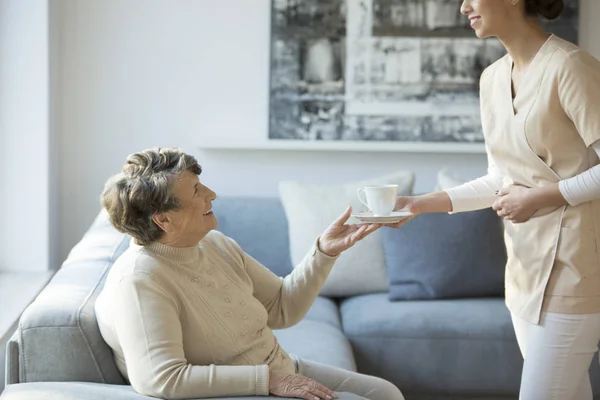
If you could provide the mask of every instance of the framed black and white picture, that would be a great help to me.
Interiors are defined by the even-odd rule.
[[[482,144],[483,138],[479,114],[478,82],[482,70],[506,53],[496,39],[476,39],[466,17],[460,14],[460,0],[272,0],[271,21],[270,99],[269,139],[325,142],[338,141],[396,143],[410,143],[424,146],[431,145],[443,151],[463,150],[467,144]],[[547,29],[576,44],[578,36],[578,1],[572,0],[559,20],[544,22]]]

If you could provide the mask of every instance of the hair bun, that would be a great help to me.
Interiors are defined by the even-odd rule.
[[[564,0],[536,0],[537,9],[537,13],[548,20],[552,20],[558,18],[562,12],[564,8]]]

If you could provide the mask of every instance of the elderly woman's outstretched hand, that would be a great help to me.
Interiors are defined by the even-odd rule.
[[[381,224],[344,225],[351,215],[352,208],[348,207],[345,212],[332,223],[319,238],[319,249],[324,253],[330,256],[336,256],[353,246],[353,245],[381,227]]]
[[[337,398],[334,392],[318,382],[314,380],[299,374],[282,374],[272,371],[270,371],[269,390],[270,394],[281,397],[287,397],[304,399],[309,400],[329,400]]]

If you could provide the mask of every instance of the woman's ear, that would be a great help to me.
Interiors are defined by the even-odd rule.
[[[170,219],[168,213],[164,212],[157,212],[152,215],[152,219],[156,225],[158,225],[164,232],[168,232],[170,225]]]

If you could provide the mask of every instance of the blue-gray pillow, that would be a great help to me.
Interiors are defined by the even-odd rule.
[[[492,209],[485,209],[476,211],[454,214],[440,213],[419,215],[399,229],[382,228],[383,245],[390,283],[389,300],[415,300],[502,296],[504,289],[504,272],[506,260],[506,251],[503,235],[502,221]]]
[[[288,223],[283,206],[279,198],[226,197],[218,197],[213,203],[213,211],[218,221],[217,230],[236,241],[244,251],[279,276],[287,276],[293,269],[290,258],[288,234]]]

